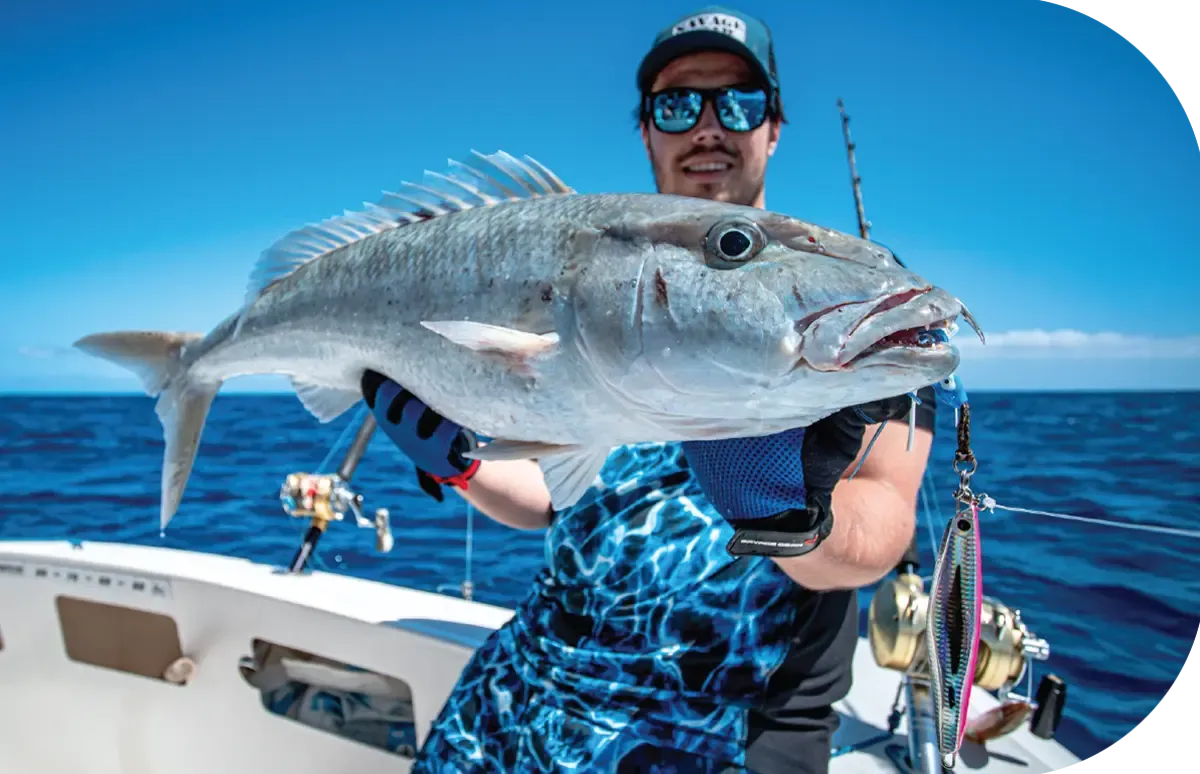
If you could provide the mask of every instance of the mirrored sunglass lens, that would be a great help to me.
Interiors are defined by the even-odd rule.
[[[750,131],[760,126],[765,117],[767,102],[766,94],[763,90],[747,91],[732,89],[723,93],[717,100],[718,112],[721,123],[731,131]]]
[[[657,95],[654,100],[653,110],[656,124],[663,132],[676,132],[685,131],[694,125],[701,111],[702,103],[701,95],[693,92],[671,92]]]

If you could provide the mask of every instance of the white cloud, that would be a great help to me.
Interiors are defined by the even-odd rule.
[[[70,348],[62,347],[32,346],[22,346],[17,349],[17,353],[22,356],[35,359],[47,359],[72,354],[76,351]]]
[[[1191,359],[1200,357],[1200,336],[1165,337],[1132,335],[1112,332],[1089,333],[1071,329],[1048,330],[1040,329],[1018,330],[987,334],[987,345],[981,344],[970,330],[964,329],[953,339],[965,358],[978,359],[994,357],[1127,359],[1140,358]]]

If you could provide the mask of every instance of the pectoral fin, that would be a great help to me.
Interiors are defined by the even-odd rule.
[[[552,354],[556,351],[559,339],[557,333],[535,334],[495,325],[466,321],[421,321],[422,326],[457,344],[481,353],[501,358],[511,367],[526,372],[530,371],[535,360]]]

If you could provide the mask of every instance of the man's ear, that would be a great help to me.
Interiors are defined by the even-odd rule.
[[[640,130],[648,160],[652,163],[653,161],[650,145],[650,139],[648,126],[647,122],[643,120],[640,124]]]
[[[781,132],[781,122],[776,119],[771,119],[769,132],[767,153],[769,157],[773,155],[777,148]]]

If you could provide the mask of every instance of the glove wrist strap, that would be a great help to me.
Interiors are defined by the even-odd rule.
[[[832,509],[814,503],[804,510],[791,509],[766,519],[744,520],[729,520],[736,532],[726,547],[729,554],[737,556],[752,555],[776,557],[794,557],[806,555],[817,548],[831,534],[833,523]]]
[[[428,474],[431,479],[435,482],[442,485],[450,485],[465,491],[469,489],[469,480],[474,477],[480,466],[482,460],[473,459],[465,470],[452,476],[444,477],[440,477],[432,474]]]

